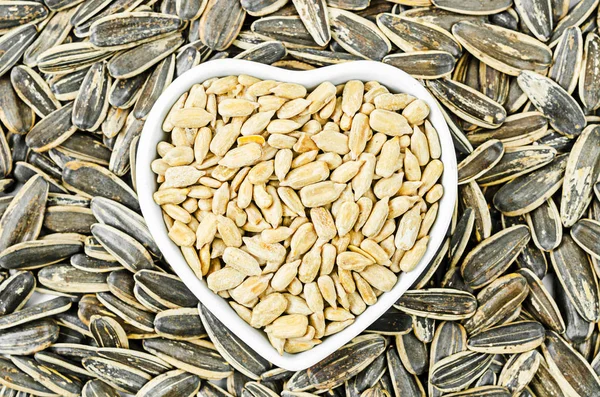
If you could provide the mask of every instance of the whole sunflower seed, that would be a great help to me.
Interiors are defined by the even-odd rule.
[[[98,379],[93,379],[86,382],[82,389],[81,393],[82,397],[118,397],[120,394],[112,387],[106,383]]]
[[[287,388],[292,391],[302,391],[314,388],[320,390],[334,388],[343,383],[345,379],[352,377],[364,369],[381,354],[384,352],[387,343],[384,337],[377,335],[364,335],[354,339],[324,360],[308,369],[296,372],[288,381]]]
[[[524,71],[519,74],[518,80],[519,85],[536,108],[540,112],[546,116],[555,130],[566,135],[579,135],[586,125],[585,117],[581,108],[577,102],[560,86],[551,79],[529,71]]]
[[[90,42],[96,47],[115,50],[120,50],[138,45],[146,42],[151,41],[176,31],[182,26],[182,22],[177,16],[148,12],[130,12],[128,13],[120,13],[107,16],[95,21],[90,27]]]
[[[479,146],[468,156],[459,163],[458,168],[458,174],[459,184],[466,183],[479,178],[492,168],[501,160],[504,153],[504,147],[501,141],[493,139]]]
[[[462,21],[482,22],[487,21],[487,16],[469,15],[456,13],[445,9],[434,7],[417,7],[409,9],[402,10],[399,15],[430,23],[438,26],[450,32],[452,27],[455,23]]]
[[[270,14],[275,13],[287,4],[289,2],[286,0],[241,0],[242,7],[249,15],[254,16],[262,16]]]
[[[25,51],[34,40],[37,34],[37,30],[34,24],[26,24],[11,29],[0,37],[0,50],[2,50],[2,54],[0,56],[0,76],[4,74],[19,61]]]
[[[391,54],[386,56],[382,59],[382,63],[386,63],[405,71],[415,78],[424,79],[435,79],[448,76],[453,70],[455,63],[455,59],[450,52],[435,50],[429,51],[415,51],[407,53],[397,54]]]
[[[60,104],[51,91],[47,83],[42,78],[42,77],[33,70],[25,66],[21,65],[14,67],[11,71],[11,82],[15,91],[21,100],[22,100],[41,117],[44,117],[56,110],[60,107]]]
[[[442,391],[457,391],[467,387],[484,372],[489,368],[494,357],[493,355],[482,353],[468,351],[464,351],[450,355],[436,363],[431,370],[431,375],[430,380],[433,385]]]
[[[60,145],[77,131],[77,126],[72,124],[71,117],[74,107],[72,101],[49,114],[36,124],[27,135],[26,140],[27,145],[35,151],[40,152],[45,152]]]
[[[58,339],[59,328],[53,320],[49,319],[41,319],[18,326],[7,329],[0,332],[0,351],[3,354],[18,355],[28,355],[45,349]]]
[[[108,109],[108,91],[111,84],[107,69],[105,62],[97,62],[90,67],[83,81],[78,95],[73,104],[72,122],[77,128],[90,131],[96,130],[101,124],[106,116]]]
[[[476,182],[473,181],[460,186],[462,203],[465,208],[472,208],[475,216],[475,236],[478,242],[487,238],[491,235],[492,225],[491,215],[486,200],[480,187]]]
[[[600,259],[600,251],[596,243],[598,238],[600,235],[600,222],[590,219],[585,219],[580,219],[580,220],[572,226],[570,233],[573,240],[580,247],[590,255],[596,259]]]
[[[600,381],[589,363],[560,336],[553,331],[549,331],[546,338],[545,342],[542,346],[542,350],[547,363],[550,374],[559,382],[561,389],[568,393],[572,393],[582,395],[592,395],[598,390],[600,390]]]
[[[56,291],[82,293],[91,293],[103,291],[107,291],[108,287],[106,283],[106,274],[87,272],[76,268],[68,264],[58,264],[45,267],[38,272],[38,280],[40,284]]]
[[[325,0],[312,1],[302,0],[292,0],[300,18],[305,26],[307,30],[314,40],[319,46],[324,46],[331,40],[331,35],[328,18],[328,9]]]
[[[135,282],[151,296],[166,306],[170,308],[176,309],[180,307],[192,307],[196,306],[198,301],[196,297],[183,283],[178,277],[155,271],[145,270],[140,270],[134,276]]]
[[[201,54],[196,48],[192,47],[188,47],[179,53],[176,58],[175,72],[175,76],[178,77],[189,70],[197,66],[201,61]]]
[[[37,396],[48,397],[56,396],[56,393],[37,382],[33,378],[22,371],[7,359],[0,359],[0,370],[1,378],[0,382],[7,390],[14,390],[16,396],[16,391],[26,393],[32,393]]]
[[[140,91],[140,97],[137,101],[133,109],[133,114],[135,118],[144,120],[149,113],[157,99],[171,82],[174,76],[175,60],[173,56],[169,56],[158,64],[145,82]]]
[[[407,371],[414,375],[421,375],[426,372],[428,365],[428,353],[426,344],[417,339],[414,333],[408,333],[404,335],[396,335],[396,346],[400,358]]]
[[[565,234],[560,245],[556,249],[551,252],[551,259],[553,267],[563,288],[580,315],[588,321],[596,322],[600,314],[600,305],[597,279],[592,276],[594,271],[588,256],[575,242],[570,235]]]
[[[43,20],[50,14],[44,4],[33,1],[17,1],[15,2],[3,1],[0,5],[0,30],[5,33],[14,27],[18,27],[23,25],[34,24]]]
[[[154,378],[138,391],[137,396],[168,396],[175,392],[177,396],[187,397],[196,395],[200,387],[201,382],[199,377],[181,370],[173,370],[160,375]]]
[[[124,267],[132,272],[144,269],[154,269],[153,261],[148,251],[136,240],[130,236],[115,228],[104,224],[95,224],[91,226],[91,232],[104,248],[118,260]]]
[[[477,303],[474,296],[468,292],[449,289],[434,288],[421,290],[407,291],[394,305],[395,307],[409,314],[440,320],[455,320],[468,318],[472,316],[476,309]]]
[[[88,42],[75,42],[62,44],[48,49],[40,54],[37,59],[37,65],[40,71],[46,73],[69,73],[79,71],[87,68],[96,62],[100,61],[109,57],[112,53],[106,50],[96,48]]]
[[[63,182],[71,188],[75,190],[84,197],[92,197],[96,196],[105,197],[116,201],[134,210],[139,210],[139,204],[135,192],[126,184],[107,169],[92,163],[81,161],[72,161],[67,163],[63,169]]]
[[[130,349],[120,348],[104,347],[98,349],[98,356],[125,364],[151,375],[156,376],[173,369],[171,365],[159,358],[146,352]]]
[[[34,122],[35,114],[29,106],[19,98],[18,94],[14,89],[8,76],[0,78],[0,93],[2,93],[0,100],[0,120],[10,132],[17,134],[26,134],[31,131],[34,126]]]
[[[153,330],[154,314],[140,310],[120,300],[110,293],[104,292],[99,292],[97,295],[98,300],[111,311],[126,322],[145,331],[152,332]]]
[[[530,237],[529,229],[525,226],[521,225],[516,225],[493,235],[476,246],[465,258],[461,266],[461,272],[466,283],[472,288],[480,288],[495,280],[499,276],[505,272],[506,270],[529,241]]]
[[[67,193],[66,188],[61,184],[59,180],[54,179],[51,175],[49,175],[41,169],[35,166],[25,162],[19,161],[15,163],[14,171],[14,175],[17,182],[25,183],[35,177],[39,176],[45,181],[49,184],[49,193]],[[52,171],[57,171],[53,169]]]
[[[158,335],[170,339],[192,340],[203,337],[206,333],[199,316],[197,308],[183,308],[179,309],[171,309],[158,313],[154,321],[154,326]]]
[[[386,13],[378,15],[377,20],[378,26],[393,43],[406,52],[423,51],[444,51],[450,53],[456,60],[460,57],[462,50],[460,44],[445,30],[435,25],[406,17]]]
[[[82,386],[81,382],[77,379],[70,376],[64,375],[57,371],[40,364],[32,358],[21,356],[12,356],[11,359],[14,365],[38,382],[49,389],[63,396],[71,397],[75,397],[80,394]]]
[[[129,348],[129,343],[125,331],[121,325],[117,321],[110,317],[94,315],[91,319],[89,327],[94,339],[100,347]]]
[[[229,47],[240,31],[246,15],[246,13],[239,1],[231,0],[209,0],[207,5],[200,19],[199,28],[200,34],[200,38],[205,45],[216,51],[223,51]]]
[[[468,343],[468,349],[475,351],[493,354],[511,354],[527,352],[536,348],[543,343],[545,335],[544,327],[540,323],[533,321],[521,321],[513,323],[498,325],[487,329],[469,338]]]
[[[388,39],[373,22],[347,11],[333,8],[329,8],[329,21],[331,28],[331,37],[346,51],[365,59],[380,60],[391,51],[391,44]]]
[[[529,295],[524,302],[524,306],[530,313],[533,317],[545,325],[549,328],[558,332],[563,333],[565,329],[565,324],[560,312],[554,300],[542,282],[533,272],[528,269],[520,269],[519,274],[526,278],[529,288]]]
[[[74,72],[57,75],[48,81],[51,90],[59,101],[70,101],[75,99],[78,93],[79,88],[87,72],[89,65],[82,69]]]
[[[548,77],[555,81],[571,95],[574,91],[578,81],[579,72],[583,63],[583,52],[584,44],[581,30],[577,27],[570,27],[564,31],[554,50],[553,58],[553,62],[548,72]]]
[[[66,311],[71,307],[71,302],[69,298],[59,297],[44,302],[29,306],[24,309],[18,310],[10,314],[6,314],[0,317],[0,330],[2,330],[30,322],[59,313]]]
[[[510,216],[515,216],[527,213],[541,205],[557,191],[561,187],[567,162],[567,155],[560,155],[555,157],[553,161],[547,165],[533,172],[518,177],[510,181],[501,187],[496,193],[493,198],[493,203],[496,208],[504,214]]]
[[[48,194],[48,183],[38,176],[33,176],[14,197],[9,205],[0,219],[0,252],[14,244],[28,241],[36,239],[40,232],[43,220],[44,210]]]
[[[116,79],[110,89],[108,96],[110,105],[122,109],[127,109],[134,105],[137,100],[140,96],[141,90],[148,77],[147,73],[140,73],[128,79]],[[110,116],[110,109],[109,111],[109,118]]]
[[[562,222],[565,227],[570,227],[583,215],[592,198],[592,191],[594,182],[598,179],[598,175],[600,171],[600,166],[598,165],[597,158],[600,154],[600,126],[595,125],[591,125],[585,128],[574,144],[568,157],[563,185],[560,212]]]
[[[221,357],[217,351],[209,347],[210,343],[195,343],[184,341],[178,341],[159,338],[144,340],[143,345],[144,349],[154,355],[162,359],[175,367],[197,375],[205,379],[221,379],[225,378],[231,374],[231,368],[227,362]]]
[[[289,47],[300,48],[310,48],[317,47],[312,37],[301,20],[299,16],[269,16],[254,21],[251,26],[252,31],[266,40],[271,39],[280,41]]]
[[[562,239],[562,225],[560,221],[560,215],[557,208],[552,199],[549,199],[548,201],[526,215],[527,221],[532,235],[532,239],[538,248],[544,251],[549,251],[557,247]]]
[[[21,309],[27,302],[33,293],[36,285],[36,280],[31,272],[26,271],[24,272],[17,272],[5,280],[0,285],[0,314],[5,315]]]
[[[559,283],[555,286],[559,292],[556,296],[556,303],[564,320],[565,326],[565,337],[576,343],[581,343],[590,338],[593,331],[594,324],[585,320],[584,318],[580,316],[575,307],[571,302],[561,285]]]
[[[84,377],[91,377],[91,374],[84,369],[81,365],[64,358],[57,354],[52,353],[45,351],[35,353],[34,357],[36,361],[45,366],[49,368],[57,371],[65,375],[79,376]],[[61,328],[61,333],[63,331]]]
[[[219,353],[229,362],[232,367],[252,379],[258,379],[260,375],[270,368],[270,363],[262,358],[255,355],[253,351],[241,340],[230,332],[225,332],[226,330],[222,323],[210,312],[199,303],[198,310],[202,323],[210,339],[214,344]]]
[[[137,393],[152,377],[146,373],[124,364],[114,361],[99,357],[87,357],[82,360],[84,368],[96,375],[99,379],[120,391],[128,393]]]
[[[287,52],[283,44],[278,41],[267,41],[250,48],[234,57],[237,59],[242,59],[267,64],[271,64],[285,57]]]
[[[566,8],[569,12],[564,17],[557,21],[552,35],[550,39],[550,45],[551,47],[555,46],[557,42],[565,30],[574,26],[578,26],[589,17],[592,12],[598,7],[598,0],[586,0],[578,3],[569,10],[569,6],[567,4]]]
[[[424,395],[425,393],[421,384],[418,378],[408,372],[403,365],[396,350],[391,347],[387,349],[386,355],[386,359],[391,380],[393,390],[389,390],[397,395],[403,392],[411,393],[408,395]]]
[[[579,97],[586,111],[591,111],[600,107],[600,96],[597,94],[600,89],[600,66],[598,59],[600,56],[600,37],[594,33],[589,33],[586,37],[582,66],[579,76]]]
[[[520,176],[536,170],[552,161],[556,155],[556,150],[549,146],[541,145],[522,146],[511,148],[506,148],[502,157],[491,169],[476,180],[481,186],[489,186],[501,184]]]
[[[51,231],[59,233],[89,233],[91,225],[96,222],[91,211],[87,208],[68,206],[54,206],[47,209],[44,219],[44,227]]]
[[[409,333],[412,328],[412,320],[410,316],[400,311],[394,310],[388,310],[381,316],[367,327],[366,332],[370,332],[385,335],[396,335]]]
[[[481,93],[466,85],[447,79],[439,80],[427,80],[427,86],[441,103],[448,107],[452,112],[462,119],[485,128],[495,128],[500,126],[504,121],[506,117],[506,112],[504,108]]]
[[[71,8],[64,11],[58,12],[49,18],[49,20],[40,32],[36,39],[28,46],[23,55],[23,63],[32,68],[36,66],[40,54],[51,48],[64,42],[68,35],[71,29],[69,21],[76,8]]]

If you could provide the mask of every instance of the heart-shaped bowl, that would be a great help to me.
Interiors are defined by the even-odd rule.
[[[457,164],[450,132],[437,102],[419,82],[406,73],[392,66],[372,61],[357,61],[305,71],[293,71],[248,61],[232,59],[223,59],[203,63],[180,76],[163,92],[153,107],[145,124],[138,147],[136,166],[137,189],[142,212],[153,237],[165,258],[184,283],[213,314],[230,330],[260,355],[281,368],[295,371],[307,368],[325,358],[364,330],[392,306],[417,279],[427,266],[444,240],[452,217],[457,196]],[[239,317],[226,301],[208,288],[205,281],[198,278],[188,266],[178,246],[169,239],[160,206],[153,201],[153,194],[157,189],[156,177],[151,168],[151,162],[158,157],[156,148],[158,143],[169,136],[161,128],[164,119],[176,100],[193,85],[214,77],[247,74],[258,78],[303,84],[309,91],[325,80],[338,85],[349,80],[378,81],[393,92],[410,94],[427,102],[430,108],[429,119],[438,133],[442,149],[441,159],[444,165],[444,171],[441,180],[444,190],[435,222],[430,232],[430,240],[425,254],[415,269],[399,275],[398,281],[391,291],[381,294],[374,305],[369,307],[349,326],[340,332],[324,338],[322,343],[305,352],[280,355],[270,344],[265,333],[252,327]]]

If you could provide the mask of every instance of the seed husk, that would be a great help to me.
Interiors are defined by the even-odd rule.
[[[223,1],[209,0],[201,17],[199,25],[200,38],[205,45],[216,51],[222,51],[228,48],[240,31],[246,15],[246,13],[239,1],[229,0]]]
[[[390,309],[367,327],[366,332],[370,332],[385,335],[399,335],[409,333],[412,328],[412,321],[410,316],[400,311]]]
[[[98,300],[111,311],[126,322],[145,331],[151,332],[155,329],[153,325],[155,314],[140,310],[120,300],[110,293],[106,292],[99,292],[97,295]]]
[[[554,300],[540,279],[529,269],[520,269],[519,274],[526,278],[529,286],[529,295],[525,301],[524,306],[530,313],[533,317],[545,325],[549,328],[558,332],[563,333],[565,329],[565,324],[561,314]]]
[[[580,70],[583,62],[583,53],[584,43],[581,31],[578,27],[570,27],[564,31],[554,51],[553,59],[553,63],[548,72],[548,77],[555,81],[564,89],[569,93],[572,94],[576,87]]]
[[[440,320],[455,320],[468,318],[472,316],[477,306],[477,303],[473,295],[464,291],[448,289],[433,288],[413,291],[408,291],[393,305],[397,308],[409,314]]]
[[[456,353],[442,359],[432,367],[430,380],[434,386],[443,391],[458,391],[470,385],[475,379],[489,368],[494,356],[489,354],[467,351]]]
[[[119,393],[113,388],[109,385],[98,379],[93,379],[86,382],[82,389],[81,393],[82,397],[98,397],[102,396],[109,397],[118,397]]]
[[[10,314],[6,314],[0,317],[0,329],[2,330],[23,324],[59,313],[66,311],[71,307],[71,301],[67,298],[63,297],[59,297],[54,299],[34,305],[28,307],[24,309],[18,310]]]
[[[418,378],[408,372],[403,365],[396,350],[391,347],[387,349],[386,355],[386,359],[393,389],[392,391],[398,395],[403,392],[407,392],[413,395],[424,395],[425,393],[422,385]]]
[[[567,5],[566,7],[567,13],[556,23],[552,36],[550,39],[550,46],[553,47],[562,35],[565,30],[571,27],[580,25],[593,11],[598,5],[597,1],[591,0],[586,0],[579,3],[571,9]]]
[[[41,319],[4,330],[0,334],[0,353],[10,355],[28,355],[45,349],[57,340],[59,335],[59,328],[53,320],[49,319]]]
[[[535,107],[540,112],[549,119],[550,123],[555,130],[566,135],[573,136],[579,135],[586,125],[586,121],[582,110],[578,103],[560,86],[551,79],[529,71],[522,71],[517,78],[520,87]]]
[[[403,70],[412,76],[419,79],[435,79],[448,76],[454,68],[455,60],[451,53],[445,51],[435,50],[429,51],[415,51],[408,53],[386,55],[381,62],[389,64]]]
[[[81,382],[75,378],[70,376],[64,375],[57,371],[40,364],[32,358],[21,356],[14,356],[10,358],[14,365],[30,376],[39,383],[51,390],[64,396],[75,397],[80,394],[82,386]]]
[[[509,8],[513,4],[505,0],[496,0],[483,4],[476,1],[466,2],[462,2],[454,0],[434,0],[432,3],[441,9],[468,15],[486,15],[495,14]]]
[[[57,394],[53,391],[47,388],[36,381],[33,378],[22,371],[7,359],[0,359],[0,374],[2,374],[0,382],[4,387],[10,390],[14,390],[25,393],[32,393],[39,396],[48,397],[56,396]]]
[[[128,393],[137,393],[151,378],[151,376],[142,371],[121,363],[100,357],[87,357],[82,360],[84,368],[96,375],[99,379],[120,391]]]
[[[600,38],[597,34],[589,33],[586,37],[582,62],[582,67],[579,76],[579,96],[586,111],[591,111],[600,107],[600,97],[598,93],[600,86],[600,67],[597,60],[600,54]]]
[[[68,264],[58,264],[45,267],[38,272],[38,280],[42,285],[57,291],[72,293],[91,293],[103,291],[108,291],[108,286],[106,283],[106,274],[100,273],[93,273],[80,270]]]
[[[123,265],[127,269],[134,273],[143,269],[154,269],[153,261],[148,251],[136,240],[128,235],[113,227],[103,224],[94,224],[91,228],[91,232],[101,245]]]
[[[541,250],[546,251],[550,251],[558,246],[562,238],[563,231],[558,210],[552,199],[549,199],[548,201],[529,213],[526,217],[535,245]]]
[[[173,370],[160,375],[154,378],[138,391],[137,395],[142,396],[166,396],[173,392],[180,396],[192,396],[196,394],[200,388],[201,382],[199,377],[181,370]]]
[[[98,346],[103,347],[128,348],[129,344],[125,331],[119,323],[111,317],[95,315],[91,317],[89,328]]]
[[[179,278],[162,272],[147,270],[140,270],[134,275],[134,279],[137,285],[159,302],[170,308],[176,309],[180,307],[194,307],[197,303],[197,299],[193,293],[187,289],[187,288]]]
[[[502,159],[504,152],[504,145],[500,141],[492,139],[481,145],[462,161],[458,164],[458,172],[459,184],[466,183],[476,179],[485,174],[497,164]]]
[[[316,1],[298,0],[293,0],[293,3],[301,19],[307,30],[318,46],[325,46],[331,40],[331,34],[329,24],[327,3],[323,0]]]
[[[379,29],[375,24],[366,19],[345,10],[329,8],[329,21],[331,28],[331,36],[338,44],[348,52],[365,59],[380,60],[391,50],[391,44],[388,39]]]
[[[269,16],[254,21],[251,26],[252,31],[261,37],[264,36],[265,40],[271,39],[280,41],[287,46],[295,48],[312,48],[317,45],[303,23],[299,16]]]
[[[477,182],[483,186],[488,186],[497,185],[511,180],[515,178],[533,171],[547,164],[553,160],[557,153],[555,149],[549,146],[543,145],[529,145],[510,148],[505,148],[504,154],[498,163],[482,176],[477,179]]]
[[[526,352],[536,348],[542,344],[545,336],[545,332],[544,328],[540,323],[533,321],[521,321],[508,324],[504,324],[489,328],[469,338],[468,343],[469,350],[493,354],[513,354]]]
[[[35,111],[38,116],[44,117],[60,107],[60,103],[55,97],[47,83],[42,78],[42,77],[33,70],[25,66],[22,65],[14,67],[11,71],[11,82],[16,93],[22,101],[26,103],[29,107]]]

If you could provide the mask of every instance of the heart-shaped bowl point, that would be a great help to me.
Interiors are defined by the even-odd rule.
[[[248,61],[232,59],[223,59],[203,63],[180,76],[164,91],[155,104],[146,121],[138,146],[136,162],[136,182],[141,209],[152,235],[165,258],[184,283],[198,298],[226,327],[260,355],[275,365],[288,370],[296,371],[307,368],[325,358],[359,334],[384,313],[410,288],[427,267],[444,241],[450,224],[457,196],[457,164],[450,132],[437,102],[419,82],[404,72],[392,66],[372,61],[358,61],[335,65],[307,71],[293,71]],[[438,214],[430,231],[426,252],[414,270],[400,273],[396,284],[391,290],[380,295],[375,303],[358,316],[352,324],[336,334],[324,337],[323,341],[309,350],[300,353],[280,355],[269,342],[264,331],[249,326],[230,306],[227,301],[209,289],[205,279],[199,279],[188,265],[179,248],[169,237],[160,206],[153,201],[153,194],[158,188],[156,177],[151,168],[151,162],[157,158],[157,143],[168,139],[169,134],[162,131],[162,124],[173,104],[195,84],[203,82],[209,78],[246,74],[261,79],[302,84],[309,92],[323,82],[328,81],[336,85],[352,80],[377,81],[394,93],[406,93],[425,101],[431,110],[428,119],[437,131],[442,150],[441,159],[445,168],[438,183],[442,184],[444,193],[439,202]]]

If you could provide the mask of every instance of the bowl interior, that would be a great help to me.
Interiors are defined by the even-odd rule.
[[[371,61],[357,61],[306,71],[292,71],[243,60],[223,59],[204,63],[190,70],[175,80],[163,93],[155,104],[144,126],[137,153],[137,186],[141,209],[152,235],[166,259],[187,286],[209,310],[213,313],[235,334],[259,354],[277,366],[294,371],[306,368],[318,362],[346,343],[361,332],[386,311],[415,281],[425,269],[444,240],[450,223],[457,195],[457,164],[450,132],[436,101],[418,81],[399,69],[382,63]],[[436,220],[430,232],[430,239],[425,255],[413,271],[400,274],[396,285],[392,290],[381,295],[377,302],[356,318],[354,323],[339,333],[324,338],[321,344],[306,352],[280,355],[270,344],[264,332],[253,328],[238,316],[225,300],[208,289],[205,281],[198,279],[188,266],[179,249],[168,237],[160,206],[154,203],[151,195],[157,190],[157,182],[149,164],[157,157],[156,145],[167,137],[160,126],[174,102],[194,84],[202,82],[209,78],[245,74],[260,78],[303,84],[309,91],[323,81],[330,81],[335,85],[354,79],[365,81],[376,80],[395,93],[408,93],[427,102],[431,110],[429,119],[437,131],[441,142],[444,170],[441,180],[444,190]]]

